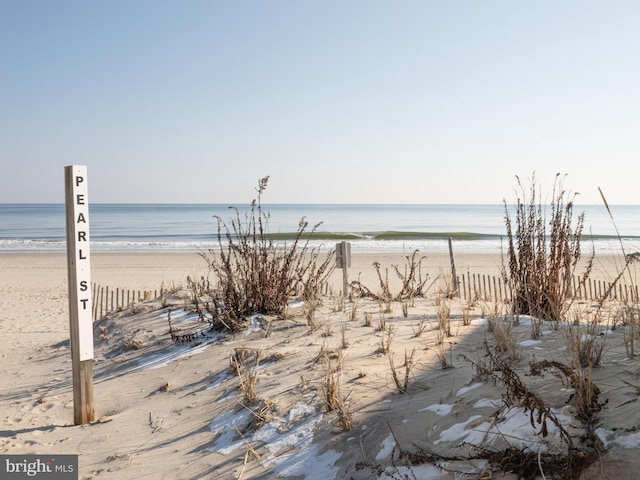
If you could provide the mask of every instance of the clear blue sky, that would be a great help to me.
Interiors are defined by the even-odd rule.
[[[0,0],[0,202],[64,202],[64,165],[87,165],[91,202],[199,202],[234,203],[251,201],[259,177],[272,175],[265,203],[497,203],[514,198],[515,176],[528,177],[534,170],[543,190],[550,190],[556,172],[566,173],[565,188],[580,193],[580,203],[601,203],[597,188],[602,187],[610,203],[640,203],[640,3],[636,1],[329,1],[73,1]]]

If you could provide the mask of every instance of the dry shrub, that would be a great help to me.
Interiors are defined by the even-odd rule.
[[[357,302],[355,301],[354,301],[351,306],[350,314],[349,319],[351,322],[355,322],[357,319],[359,306]]]
[[[126,351],[137,350],[141,348],[142,344],[141,342],[132,338],[125,341],[124,340],[123,346],[123,350]]]
[[[590,436],[594,435],[593,428],[597,421],[597,415],[603,406],[599,401],[600,389],[592,380],[592,370],[589,364],[586,374],[582,366],[575,366],[572,368],[567,365],[557,361],[542,360],[544,361],[535,362],[530,365],[531,375],[540,376],[547,370],[555,370],[563,374],[570,382],[574,392],[570,399],[576,405],[578,412],[576,416],[580,419],[581,423],[587,428]],[[590,439],[593,442],[597,442],[595,437]]]
[[[565,344],[571,357],[572,363],[577,367],[598,366],[601,364],[606,342],[606,333],[603,329],[603,326],[595,323],[584,324],[576,323],[578,324],[564,326],[562,331]]]
[[[381,333],[380,347],[377,350],[378,353],[389,353],[391,346],[395,333],[395,331],[392,325],[389,325],[386,331],[382,330]]]
[[[472,308],[464,308],[462,312],[462,325],[467,326],[471,325],[472,318],[471,316],[472,312]]]
[[[536,190],[535,178],[532,178],[530,190],[526,193],[518,177],[518,183],[523,197],[518,196],[515,208],[515,232],[509,210],[505,201],[505,221],[507,230],[508,246],[507,250],[508,270],[504,263],[503,254],[503,278],[512,288],[512,308],[514,313],[531,315],[545,320],[562,319],[570,306],[567,301],[572,295],[572,279],[581,256],[581,239],[584,222],[584,213],[580,214],[574,228],[573,221],[573,195],[569,195],[562,187],[558,174],[555,181],[550,206],[551,211],[549,220],[542,206],[540,197]],[[581,278],[582,289],[590,274],[594,255],[593,250]]]
[[[619,231],[608,202],[602,190],[598,188],[602,199],[616,232],[622,253],[625,260],[623,265],[614,281],[610,283],[608,288],[601,297],[596,317],[598,317],[600,310],[603,306],[605,300],[609,298],[612,292],[614,292],[618,284],[626,273],[629,284],[631,287],[631,299],[637,304],[638,300],[637,296],[637,286],[635,280],[635,275],[632,274],[630,266],[640,261],[640,252],[627,253],[624,247],[624,243]],[[636,294],[634,295],[634,289]]]
[[[635,345],[640,339],[638,326],[640,323],[640,310],[636,304],[625,303],[618,311],[614,318],[614,327],[618,322],[622,327],[626,352],[629,358],[633,358],[635,355]]]
[[[438,305],[437,310],[438,330],[444,333],[448,337],[452,336],[451,329],[451,311],[449,305],[446,301],[443,301]]]
[[[217,215],[217,248],[201,254],[206,261],[214,278],[214,284],[195,285],[191,281],[191,286],[202,319],[210,323],[214,329],[236,331],[243,327],[245,317],[254,313],[282,314],[291,296],[299,295],[306,300],[318,298],[333,268],[333,250],[322,259],[318,250],[309,246],[310,239],[320,224],[315,225],[311,231],[307,232],[308,223],[304,217],[300,220],[297,231],[287,244],[278,243],[268,231],[269,214],[262,209],[261,198],[266,188],[269,176],[259,180],[257,199],[252,200],[249,212],[242,216],[236,207],[229,224]]]
[[[345,323],[341,323],[341,349],[345,349],[349,347],[349,343],[347,337],[347,328]]]
[[[359,281],[352,281],[351,285],[355,294],[360,296],[369,297],[385,303],[389,305],[391,301],[413,300],[416,297],[424,297],[428,291],[429,287],[427,283],[429,279],[428,273],[423,275],[422,268],[422,261],[427,258],[424,256],[418,257],[419,251],[415,250],[412,255],[405,256],[406,262],[402,268],[396,264],[391,267],[402,284],[398,293],[392,294],[389,282],[389,270],[385,269],[384,276],[381,271],[381,266],[379,262],[374,262],[373,266],[376,271],[379,281],[380,293],[375,293]]]
[[[496,351],[500,353],[504,353],[512,360],[517,360],[519,357],[519,352],[517,346],[517,339],[513,330],[513,323],[508,320],[504,321],[496,317],[489,317],[487,326],[494,338]]]
[[[337,302],[333,310],[335,312],[340,312],[344,311],[345,303],[345,299],[342,293],[342,291],[339,296],[337,298]]]
[[[392,378],[394,382],[399,393],[403,394],[407,392],[408,390],[410,374],[414,366],[414,362],[415,348],[414,348],[409,356],[405,348],[404,356],[405,360],[404,367],[404,377],[401,381],[396,370],[393,358],[393,354],[389,351],[389,360],[392,374]]]
[[[632,359],[635,355],[635,344],[640,338],[640,333],[638,330],[638,315],[639,309],[638,304],[640,300],[637,294],[637,285],[635,272],[632,272],[631,266],[640,262],[640,252],[627,253],[624,247],[623,239],[620,234],[612,212],[605,196],[601,189],[599,188],[600,193],[605,206],[616,232],[620,244],[620,248],[624,258],[624,264],[619,269],[619,273],[599,300],[598,308],[595,314],[595,318],[598,318],[601,310],[604,306],[605,301],[610,297],[623,277],[626,276],[630,289],[631,295],[624,301],[622,313],[621,322],[624,327],[625,346],[627,354]]]
[[[531,337],[534,341],[538,339],[542,336],[542,332],[543,320],[539,319],[535,317],[531,317],[530,321],[531,331]],[[554,323],[557,327],[558,323],[559,322],[555,321],[554,322]]]
[[[483,367],[480,373],[487,374],[495,380],[499,381],[506,389],[502,399],[508,407],[519,406],[530,415],[530,424],[542,437],[546,437],[548,433],[548,422],[554,424],[558,429],[560,436],[567,444],[569,448],[573,448],[573,440],[558,418],[539,396],[530,390],[522,381],[518,375],[511,367],[508,362],[498,354],[491,351],[486,341],[484,345],[486,356],[489,360],[490,368]]]
[[[486,357],[477,363],[467,359],[477,372],[476,378],[488,379],[501,384],[504,388],[503,400],[507,407],[521,407],[528,414],[531,427],[541,437],[548,436],[550,424],[555,426],[567,449],[556,453],[549,450],[538,452],[532,449],[522,449],[510,446],[500,449],[496,449],[489,446],[479,446],[472,449],[465,455],[441,455],[424,448],[402,450],[396,437],[394,467],[402,460],[409,466],[426,464],[441,465],[454,465],[460,462],[466,463],[476,460],[485,460],[487,464],[478,478],[499,478],[508,473],[513,474],[514,478],[531,479],[538,478],[578,480],[585,469],[600,457],[602,445],[594,430],[597,420],[596,416],[601,406],[597,400],[599,393],[598,387],[592,383],[588,375],[581,376],[566,365],[556,362],[544,361],[531,364],[531,375],[538,376],[549,370],[554,370],[567,377],[576,391],[591,392],[590,400],[585,396],[577,400],[584,403],[576,416],[585,428],[587,432],[579,438],[572,437],[562,424],[551,408],[546,405],[542,397],[527,387],[505,359],[490,350],[489,345],[485,342],[484,346]],[[374,476],[379,476],[380,465],[363,462],[358,466],[370,468]],[[447,469],[455,477],[465,477],[465,473],[458,473]],[[410,470],[409,474],[401,478],[419,478]]]
[[[242,404],[242,406],[248,410],[252,415],[250,420],[242,432],[238,433],[254,432],[270,422],[273,418],[273,414],[276,409],[276,403],[268,399],[256,399],[253,403],[253,405]]]
[[[415,339],[416,338],[421,337],[427,327],[427,323],[425,321],[421,321],[417,326],[413,327],[412,327]]]
[[[321,352],[320,356],[323,357],[325,364],[325,374],[322,383],[322,389],[324,405],[327,412],[336,411],[339,416],[338,426],[344,431],[349,431],[352,427],[353,414],[351,410],[349,400],[350,394],[345,396],[342,392],[342,386],[340,380],[340,372],[342,368],[342,356],[338,356],[338,364],[336,368],[332,365],[329,355],[325,354]]]
[[[230,369],[238,376],[240,384],[239,388],[244,394],[244,402],[251,403],[258,401],[258,397],[256,388],[257,384],[257,370],[260,362],[262,351],[245,348],[236,348],[230,357]]]
[[[444,340],[445,336],[445,330],[439,329],[436,334],[436,356],[442,369],[446,369],[451,366],[447,358],[447,354]],[[451,345],[448,346],[451,347]]]
[[[309,299],[305,304],[304,312],[304,316],[311,331],[312,332],[316,331],[318,327],[315,320],[315,315],[318,305],[318,299]]]

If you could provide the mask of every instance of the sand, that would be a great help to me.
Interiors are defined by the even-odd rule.
[[[400,302],[383,315],[377,302],[359,298],[354,319],[351,301],[342,306],[335,294],[342,289],[341,271],[334,272],[331,291],[314,317],[317,329],[311,330],[304,317],[305,304],[292,303],[287,319],[254,319],[245,331],[232,336],[211,336],[184,343],[173,343],[168,332],[168,315],[185,331],[202,325],[184,307],[187,302],[178,288],[186,286],[186,277],[206,275],[205,261],[196,254],[92,254],[92,281],[106,286],[136,289],[176,288],[176,293],[163,300],[145,302],[98,321],[95,330],[94,387],[95,423],[74,426],[65,255],[43,254],[0,254],[0,332],[1,336],[0,451],[12,454],[79,454],[79,479],[299,478],[314,479],[461,478],[450,472],[470,472],[469,478],[502,478],[503,472],[491,472],[482,460],[470,460],[479,451],[470,444],[497,451],[510,447],[542,455],[567,452],[558,428],[550,423],[546,438],[519,405],[504,405],[505,386],[479,374],[473,363],[482,362],[485,341],[496,344],[486,322],[495,308],[491,302],[444,301],[451,311],[451,335],[442,338],[442,350],[438,344],[437,313],[442,304],[435,283],[426,298],[417,298],[404,317]],[[600,457],[580,478],[633,478],[640,464],[635,452],[640,443],[640,366],[637,358],[628,358],[626,327],[602,324],[593,332],[604,345],[601,366],[593,369],[593,381],[601,390],[594,432],[603,449]],[[530,361],[548,359],[570,363],[563,333],[568,327],[544,325],[541,338],[532,339],[531,319],[524,317],[512,331],[519,358],[510,362],[514,371],[540,397],[577,444],[585,431],[578,420],[570,381],[550,372],[541,377],[528,376]],[[261,353],[263,359],[257,371],[256,393],[263,408],[252,412],[241,405],[240,379],[231,373],[229,358],[238,349]],[[372,263],[378,261],[385,267],[405,264],[401,255],[355,254],[349,274],[376,291],[378,285]],[[457,273],[499,274],[500,263],[498,255],[456,255]],[[327,412],[323,400],[329,371],[334,374],[352,424],[347,432],[341,426],[342,417],[337,411]],[[448,255],[429,255],[423,265],[432,278],[450,273]],[[425,454],[449,458],[438,463],[445,471],[428,464],[408,466],[401,453]],[[401,393],[392,376],[390,357],[404,386],[405,358],[413,355],[406,393]],[[612,278],[617,259],[603,259],[596,264],[598,272]],[[577,305],[585,313],[594,306],[588,301]],[[371,326],[365,326],[365,311],[371,315]]]

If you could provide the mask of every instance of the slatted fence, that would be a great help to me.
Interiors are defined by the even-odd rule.
[[[459,296],[465,300],[504,301],[511,301],[511,289],[508,283],[500,276],[475,274],[468,272],[457,277],[459,292]],[[572,281],[572,293],[573,299],[595,301],[607,296],[612,299],[627,302],[639,302],[638,286],[619,283],[613,284],[613,282],[589,278],[584,284],[579,276],[573,276]]]
[[[160,298],[164,295],[164,289],[156,290],[135,290],[123,288],[112,288],[94,283],[92,288],[93,320],[95,321],[102,318],[106,315],[144,301]],[[485,301],[500,301],[507,302],[511,301],[511,288],[501,276],[478,274],[468,272],[462,275],[457,276],[458,296],[466,301],[480,300]],[[627,302],[639,302],[638,286],[619,283],[612,287],[612,282],[589,278],[583,287],[580,276],[575,276],[572,280],[573,299],[596,301],[606,295],[615,300]]]
[[[111,288],[108,286],[103,286],[93,283],[92,286],[92,306],[93,310],[92,315],[94,321],[102,318],[106,315],[110,313],[116,312],[140,302],[159,298],[164,295],[164,289],[156,290],[136,290],[121,288]]]

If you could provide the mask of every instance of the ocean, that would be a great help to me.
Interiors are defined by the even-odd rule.
[[[316,204],[262,204],[262,211],[269,214],[268,231],[276,242],[290,242],[302,218],[308,222],[307,232],[319,224],[311,238],[309,246],[323,250],[334,248],[337,241],[349,241],[353,252],[369,252],[410,253],[418,249],[422,254],[448,252],[448,238],[452,239],[455,252],[484,253],[500,253],[502,241],[506,240],[505,206],[501,204],[490,205]],[[217,216],[229,224],[237,210],[243,223],[251,205],[197,204],[91,204],[89,217],[91,252],[201,252],[217,247]],[[65,204],[0,204],[0,252],[65,252]],[[616,226],[627,253],[640,251],[640,205],[611,206],[615,226],[603,205],[574,205],[574,225],[578,214],[585,212],[583,240],[594,243],[597,252],[619,253],[621,249]],[[509,206],[510,215],[514,218],[513,207]]]

